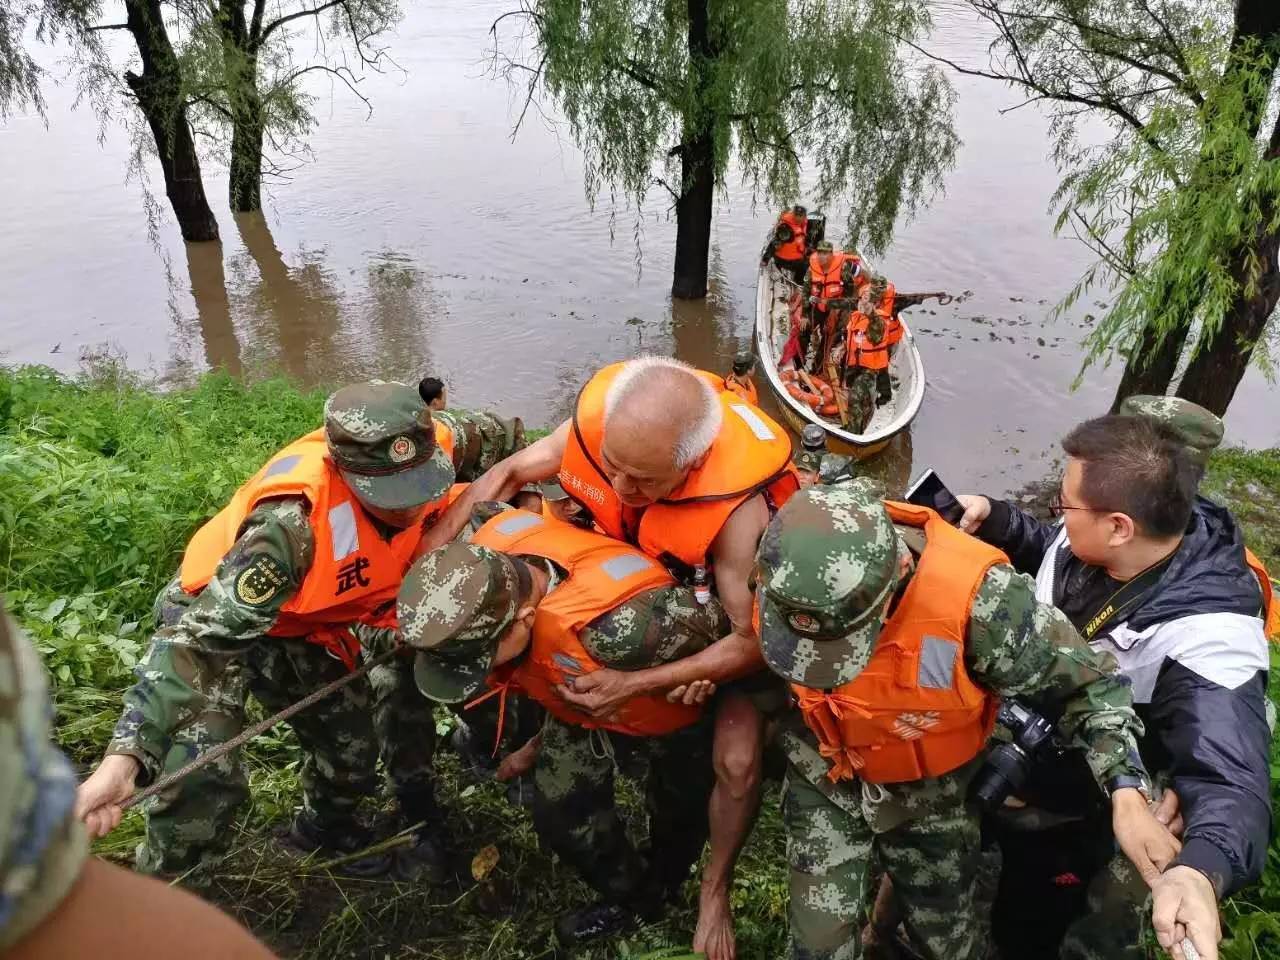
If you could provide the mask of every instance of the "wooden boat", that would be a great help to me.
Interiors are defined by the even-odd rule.
[[[790,333],[790,303],[797,286],[770,261],[759,271],[755,331],[755,346],[759,360],[757,377],[763,377],[788,425],[798,434],[809,423],[819,424],[827,433],[828,450],[862,460],[879,453],[895,435],[907,429],[917,414],[923,401],[926,381],[923,364],[908,323],[902,318],[904,335],[889,366],[894,385],[892,400],[878,409],[864,432],[858,433],[843,429],[838,421],[824,417],[789,394],[779,376],[777,359],[781,354]]]

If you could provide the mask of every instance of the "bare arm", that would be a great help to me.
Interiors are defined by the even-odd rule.
[[[487,501],[507,501],[527,483],[546,481],[557,474],[566,448],[571,422],[566,420],[552,433],[500,462],[480,476],[460,497],[449,506],[423,538],[418,550],[418,556],[452,541],[468,521],[476,504]]]
[[[700,680],[709,680],[718,684],[753,672],[764,665],[752,621],[753,599],[750,584],[757,546],[770,517],[762,496],[756,496],[742,504],[729,518],[713,543],[711,549],[719,598],[730,620],[732,632],[699,653],[674,662],[628,674],[638,685],[637,693],[663,692]]]

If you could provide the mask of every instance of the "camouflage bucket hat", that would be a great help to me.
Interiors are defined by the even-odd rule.
[[[473,544],[455,542],[425,554],[409,569],[398,594],[397,611],[401,636],[406,644],[416,649],[414,679],[422,695],[434,700],[451,704],[467,700],[481,688],[491,669],[499,638],[513,623],[520,606],[521,581],[516,564],[501,553]]]
[[[454,467],[449,457],[436,444],[432,415],[415,388],[396,383],[370,382],[344,387],[328,398],[324,412],[325,428],[330,454],[347,484],[365,502],[381,509],[398,510],[420,506],[443,497],[454,481]]]
[[[1137,395],[1126,398],[1117,410],[1120,415],[1150,417],[1170,428],[1183,441],[1194,461],[1203,467],[1212,453],[1220,446],[1224,435],[1224,425],[1221,419],[1206,409],[1192,402],[1175,397],[1146,395]]]
[[[881,614],[897,582],[898,539],[884,506],[863,484],[847,483],[832,487],[814,487],[793,496],[768,526],[758,550],[760,639],[764,659],[773,671],[797,684],[817,689],[831,689],[852,681],[866,665],[882,625]]]

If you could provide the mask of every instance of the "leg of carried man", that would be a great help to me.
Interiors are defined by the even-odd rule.
[[[968,960],[978,955],[978,924],[973,902],[981,858],[979,817],[963,806],[913,819],[876,838],[877,850],[904,914],[904,921],[912,943],[929,960]]]
[[[787,835],[787,855],[790,872],[790,896],[789,913],[792,960],[855,960],[862,955],[860,929],[867,911],[867,892],[873,835],[863,815],[833,803],[822,791],[791,769],[788,773],[783,804],[783,817]]]

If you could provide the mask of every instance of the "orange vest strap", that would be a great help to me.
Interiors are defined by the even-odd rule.
[[[1263,599],[1263,609],[1264,631],[1266,636],[1275,642],[1280,643],[1280,605],[1276,604],[1274,582],[1260,558],[1246,547],[1246,561],[1259,581]]]

